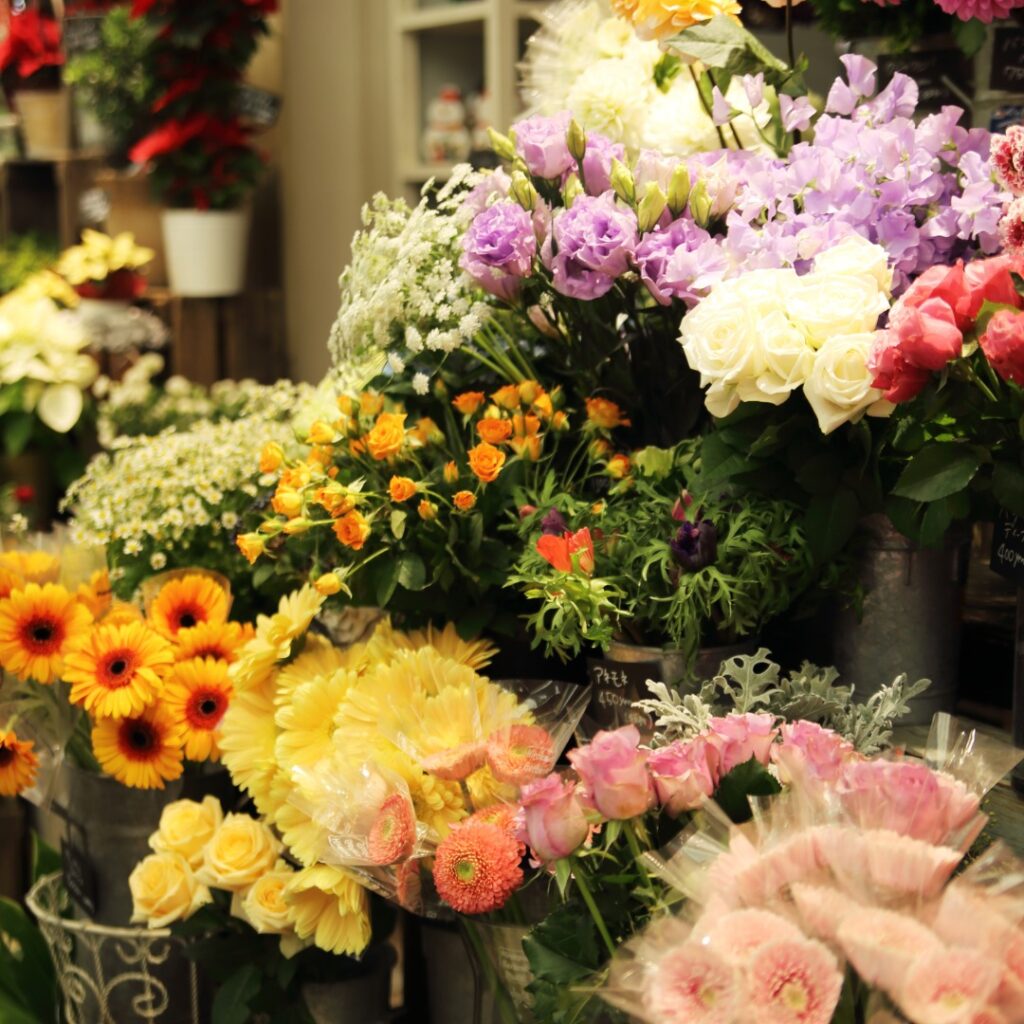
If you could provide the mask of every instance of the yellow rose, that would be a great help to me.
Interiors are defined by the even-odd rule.
[[[460,394],[452,400],[452,405],[461,413],[465,415],[473,415],[480,407],[485,400],[485,396],[483,392],[473,391],[468,391]]]
[[[370,524],[362,514],[357,511],[351,511],[342,517],[336,520],[333,526],[333,531],[340,542],[344,545],[356,551],[361,550],[371,532]]]
[[[466,512],[470,511],[476,504],[476,496],[471,492],[464,490],[456,493],[453,498],[453,503],[458,510]]]
[[[483,482],[488,483],[496,480],[505,462],[505,454],[487,442],[482,442],[467,452],[471,471]]]
[[[408,477],[400,476],[392,476],[389,482],[389,495],[392,501],[399,503],[407,501],[415,495],[418,489],[416,483]]]
[[[279,469],[284,460],[284,452],[282,446],[276,442],[267,442],[261,450],[259,461],[259,469],[261,473],[271,473]]]
[[[209,889],[200,883],[186,860],[178,853],[155,853],[148,856],[137,865],[128,879],[133,901],[132,923],[145,923],[150,928],[163,928],[176,921],[188,919],[200,906],[211,901]]]
[[[201,803],[189,800],[181,800],[170,803],[162,811],[158,830],[149,839],[149,846],[157,853],[175,853],[181,855],[193,869],[198,868],[203,861],[203,849],[222,823],[223,813],[219,802],[214,796],[206,796]]]
[[[197,877],[204,883],[213,887],[235,891],[247,888],[275,866],[281,844],[263,823],[245,814],[228,814],[206,847],[201,868],[197,872]]]
[[[294,919],[291,907],[285,900],[284,891],[287,884],[294,878],[295,872],[283,862],[278,862],[275,869],[265,874],[243,893],[239,891],[233,895],[231,911],[234,916],[246,921],[260,934],[282,934],[292,930]]]
[[[371,456],[376,460],[380,461],[398,454],[405,442],[405,414],[389,413],[381,413],[365,439],[367,448]]]
[[[318,593],[325,596],[332,596],[338,593],[342,588],[342,584],[341,580],[336,573],[331,572],[322,575],[315,581],[314,585]]]

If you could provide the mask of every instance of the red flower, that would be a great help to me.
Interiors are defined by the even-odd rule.
[[[159,97],[153,103],[151,108],[154,113],[160,112],[180,97],[199,90],[203,84],[204,76],[197,74],[178,79]]]
[[[14,66],[19,78],[25,79],[44,68],[62,65],[65,59],[60,47],[60,29],[56,19],[43,17],[33,8],[28,8],[20,13],[10,16],[7,35],[0,41],[0,72]]]
[[[575,532],[566,531],[561,536],[543,535],[538,538],[536,546],[537,552],[558,571],[567,572],[578,570],[588,576],[592,573],[595,565],[593,540],[589,528],[584,528]]]
[[[31,502],[35,499],[36,493],[34,488],[28,484],[22,484],[15,487],[14,495],[17,502],[21,504],[26,504]]]

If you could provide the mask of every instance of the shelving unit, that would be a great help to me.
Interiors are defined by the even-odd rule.
[[[393,171],[391,189],[394,194],[414,198],[424,182],[433,177],[441,180],[449,174],[452,165],[425,163],[421,143],[428,103],[447,82],[458,86],[465,97],[485,86],[489,93],[493,126],[505,129],[519,113],[516,64],[547,0],[390,0],[390,64],[397,71],[391,97],[391,120],[393,136]]]

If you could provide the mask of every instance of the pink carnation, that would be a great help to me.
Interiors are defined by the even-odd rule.
[[[1007,128],[1005,134],[991,136],[991,159],[998,177],[1004,186],[1016,196],[1024,195],[1024,126],[1014,125]]]
[[[688,742],[677,741],[663,748],[653,751],[648,758],[648,767],[653,778],[658,800],[670,815],[677,816],[683,812],[700,808],[713,793],[717,784],[718,749],[703,736]]]
[[[1019,258],[1024,250],[1024,197],[1017,197],[1009,204],[1000,222],[999,228],[1004,247],[1012,254]]]
[[[653,782],[646,764],[648,752],[640,749],[640,733],[634,725],[627,725],[616,730],[599,732],[590,744],[568,752],[568,758],[580,776],[595,807],[604,817],[615,820],[623,820],[643,814],[653,806],[655,798]]]
[[[728,774],[732,769],[754,758],[762,764],[768,764],[772,745],[777,735],[774,716],[768,713],[761,714],[746,713],[711,718],[708,741],[718,749],[720,757],[719,772],[721,777]]]
[[[834,731],[805,720],[783,724],[781,731],[782,742],[772,748],[772,759],[779,768],[780,778],[784,783],[796,780],[812,782],[832,782],[838,778],[845,763],[857,757],[853,746]]]

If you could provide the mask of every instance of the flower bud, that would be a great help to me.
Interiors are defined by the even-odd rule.
[[[656,226],[667,205],[667,197],[658,184],[652,181],[647,183],[637,211],[638,225],[641,232],[649,232]]]
[[[518,511],[518,515],[521,520],[525,519],[537,512],[537,507],[533,505],[521,505]]]
[[[446,483],[455,483],[459,478],[459,470],[455,461],[448,461],[443,468],[443,477]]]
[[[632,206],[635,202],[636,197],[634,177],[625,164],[613,157],[610,178],[611,184],[617,196],[623,201]]]
[[[329,424],[321,420],[316,420],[311,424],[307,438],[307,443],[313,445],[331,445],[336,439],[336,432]]]
[[[709,224],[712,204],[705,181],[699,181],[692,189],[689,199],[690,210],[694,220],[700,227],[707,228]]]
[[[259,469],[261,473],[271,473],[277,470],[281,465],[284,459],[284,452],[282,446],[276,442],[268,442],[263,447],[260,454],[259,463]]]
[[[526,211],[531,212],[536,208],[537,192],[527,175],[520,171],[515,171],[511,177],[510,195]]]
[[[686,164],[681,164],[676,167],[670,179],[668,195],[668,204],[673,216],[677,217],[683,212],[689,199],[691,187],[690,177]]]
[[[585,155],[587,147],[587,142],[586,135],[584,131],[577,121],[573,118],[569,124],[566,137],[567,146],[571,155],[578,163],[582,161]]]
[[[433,386],[433,391],[436,398],[443,401],[447,399],[449,394],[449,391],[444,381],[439,376],[435,378]]]
[[[337,574],[333,572],[329,572],[320,576],[315,582],[314,586],[318,593],[324,596],[331,596],[337,594],[342,588],[342,584],[340,579]]]
[[[431,521],[437,518],[437,505],[430,501],[424,499],[419,502],[417,511],[421,519],[425,521]]]
[[[514,142],[511,137],[498,132],[494,128],[488,127],[487,131],[493,151],[503,160],[511,160],[515,158],[516,154]]]
[[[311,528],[313,524],[311,520],[305,517],[299,517],[288,520],[281,528],[286,535],[296,535],[306,532]]]
[[[567,431],[570,425],[568,417],[564,410],[557,410],[552,417],[551,425],[554,430],[561,432]]]
[[[575,172],[569,175],[562,190],[563,197],[566,208],[571,208],[576,198],[586,193],[578,176]]]

